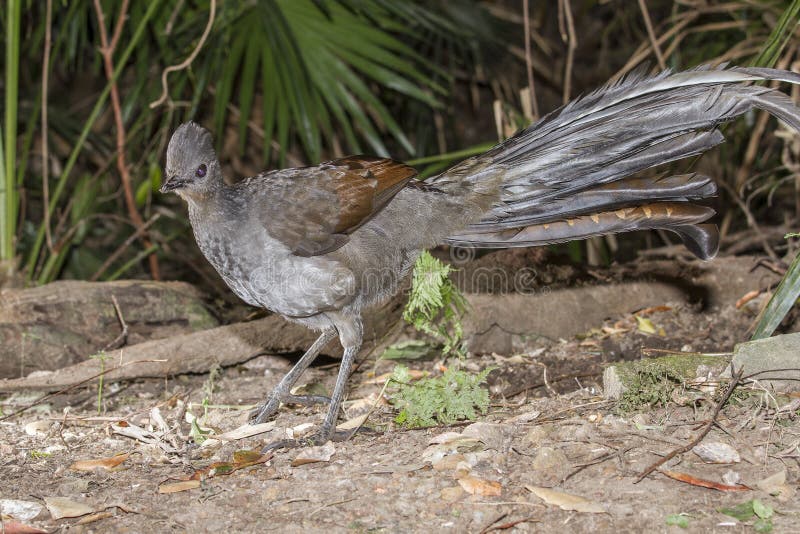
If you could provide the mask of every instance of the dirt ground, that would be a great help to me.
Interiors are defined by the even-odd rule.
[[[283,406],[271,431],[239,440],[195,445],[190,417],[199,417],[200,427],[218,434],[245,425],[248,412],[291,365],[290,357],[262,356],[238,366],[203,375],[105,385],[99,399],[97,383],[0,423],[0,494],[5,532],[14,532],[8,499],[41,505],[21,522],[48,532],[486,532],[499,529],[508,532],[768,532],[799,532],[800,498],[794,493],[800,480],[800,424],[797,398],[775,396],[757,388],[737,393],[720,413],[704,444],[722,448],[739,460],[722,464],[708,463],[694,452],[681,453],[638,483],[638,475],[657,459],[689,443],[711,416],[721,392],[714,387],[677,392],[671,405],[625,414],[602,396],[602,368],[610,362],[641,358],[642,347],[716,353],[730,351],[737,340],[744,339],[754,317],[730,303],[707,310],[684,302],[665,302],[636,314],[613,315],[584,334],[567,339],[534,338],[514,347],[514,353],[473,356],[463,364],[469,371],[495,367],[488,380],[493,403],[481,422],[409,431],[393,423],[394,411],[381,398],[382,377],[396,362],[366,358],[352,377],[343,421],[372,410],[364,427],[372,430],[319,450],[283,449],[268,457],[246,457],[256,465],[233,464],[235,450],[255,450],[288,434],[300,436],[322,420],[324,409]],[[775,512],[760,523],[756,516],[741,521],[719,511],[757,499]],[[311,388],[331,388],[336,373],[335,360],[327,360],[312,368],[302,379]],[[665,472],[680,473],[728,487],[707,488],[670,478]],[[16,394],[2,405],[6,414],[32,400]],[[414,369],[435,372],[443,362],[426,360],[408,363]],[[82,461],[107,459],[123,453],[116,460],[87,464]],[[129,436],[131,429],[139,429],[140,440]]]

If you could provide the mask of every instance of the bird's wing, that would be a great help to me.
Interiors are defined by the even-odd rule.
[[[325,254],[339,248],[348,242],[350,234],[378,213],[417,173],[415,169],[394,160],[364,156],[351,156],[319,164],[319,166],[273,172],[259,178],[260,186],[251,183],[250,188],[256,194],[266,194],[262,219],[267,232],[286,246],[296,255],[307,257]]]

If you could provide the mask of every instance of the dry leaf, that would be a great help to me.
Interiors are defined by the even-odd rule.
[[[549,504],[557,506],[563,510],[585,513],[607,513],[602,505],[598,503],[579,496],[553,490],[548,488],[533,486],[524,486],[530,491]]]
[[[25,424],[24,429],[25,433],[30,436],[35,436],[40,433],[44,433],[49,430],[51,426],[51,422],[46,420],[38,420],[40,421],[35,421]]]
[[[111,512],[103,511],[105,512],[100,512],[89,515],[82,518],[76,523],[80,525],[92,523],[115,515]]]
[[[47,534],[47,531],[36,528],[22,523],[15,520],[2,520],[2,532],[5,534]]]
[[[70,465],[69,469],[77,471],[93,471],[96,469],[103,469],[109,471],[111,471],[129,458],[130,453],[122,453],[111,457],[88,460],[79,460]]]
[[[16,519],[23,521],[31,520],[40,514],[44,507],[37,502],[11,499],[0,499],[0,509],[4,515],[10,516]]]
[[[328,462],[336,451],[333,443],[329,442],[321,446],[312,447],[302,450],[295,459],[291,462],[291,466],[295,467],[310,463],[324,462]]]
[[[695,486],[718,490],[719,491],[746,491],[751,489],[749,487],[742,485],[733,485],[721,484],[716,482],[698,478],[688,474],[665,470],[660,470],[661,473],[675,480],[681,481]]]
[[[337,426],[336,429],[340,431],[348,430],[352,430],[360,427],[365,423],[367,419],[370,414],[366,413],[353,418],[352,418]]]
[[[465,461],[465,456],[462,454],[454,454],[445,456],[438,460],[432,463],[433,470],[440,471],[455,470],[459,463]]]
[[[44,497],[44,501],[47,508],[54,520],[65,518],[79,517],[88,514],[93,513],[94,509],[86,504],[62,497]]]
[[[213,438],[222,441],[231,441],[250,437],[273,430],[275,426],[275,421],[270,421],[270,422],[252,425],[248,423],[237,428],[218,435],[214,435]]]
[[[163,494],[173,493],[185,491],[197,488],[199,488],[201,484],[200,480],[182,480],[184,481],[170,482],[161,484],[158,488],[158,493]]]
[[[646,318],[635,315],[637,323],[638,331],[647,334],[656,334],[657,330],[651,320]]]
[[[460,486],[468,493],[473,495],[490,496],[500,496],[503,488],[499,482],[486,480],[468,475],[458,479]]]

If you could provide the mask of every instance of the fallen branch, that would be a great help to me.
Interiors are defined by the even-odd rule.
[[[690,443],[675,449],[654,463],[646,469],[639,475],[634,483],[638,483],[654,471],[676,456],[690,451],[701,442],[705,438],[717,421],[717,418],[722,408],[730,398],[733,392],[740,383],[743,375],[744,367],[732,373],[732,378],[727,390],[717,404],[713,413],[703,429]]]
[[[317,336],[314,332],[300,325],[289,322],[277,316],[270,316],[261,320],[220,327],[193,333],[144,342],[107,353],[106,361],[117,364],[99,375],[97,360],[90,359],[49,373],[40,372],[24,378],[0,380],[0,391],[42,390],[53,391],[83,383],[103,375],[106,382],[110,382],[149,377],[162,377],[188,373],[206,373],[213,365],[226,366],[238,364],[262,353],[278,353],[300,351],[312,343]],[[129,365],[133,362],[141,362],[137,365]]]

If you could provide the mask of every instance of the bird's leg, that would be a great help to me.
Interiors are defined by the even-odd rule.
[[[328,402],[327,397],[297,396],[290,395],[290,390],[307,368],[314,360],[327,343],[336,336],[336,328],[325,329],[321,334],[295,365],[274,388],[261,405],[251,412],[250,417],[251,424],[263,423],[277,411],[282,402],[294,402],[300,404],[315,402]]]
[[[346,347],[345,349],[328,411],[319,432],[314,435],[312,440],[320,444],[324,443],[333,438],[334,438],[336,423],[341,405],[344,398],[346,385],[357,353],[360,347]],[[346,438],[349,433],[346,433],[341,437]]]
[[[346,385],[356,356],[360,348],[363,337],[363,329],[359,319],[348,319],[346,324],[337,324],[340,339],[344,348],[344,352],[331,399],[329,408],[323,423],[319,431],[311,436],[300,440],[282,440],[268,444],[262,452],[280,448],[287,448],[313,444],[322,444],[330,440],[341,441],[347,438],[353,432],[343,432],[339,433],[335,431],[336,422],[345,393]]]

